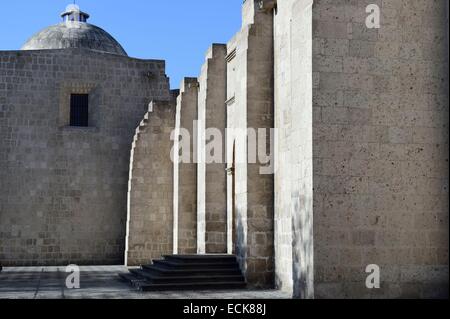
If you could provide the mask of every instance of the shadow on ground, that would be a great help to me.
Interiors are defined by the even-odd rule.
[[[289,294],[274,290],[237,290],[203,291],[191,291],[141,292],[135,290],[127,284],[119,279],[118,274],[129,272],[125,266],[81,266],[80,271],[80,289],[67,289],[66,284],[66,278],[71,273],[66,273],[66,267],[20,267],[4,268],[0,275],[0,299],[200,299],[204,298],[211,299],[279,299],[290,298]]]

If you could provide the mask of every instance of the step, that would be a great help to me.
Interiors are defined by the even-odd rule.
[[[165,260],[182,262],[187,263],[210,263],[231,262],[237,262],[237,260],[235,256],[231,255],[166,255],[164,256],[163,256]]]
[[[201,283],[164,284],[159,284],[139,283],[138,288],[143,291],[168,291],[172,290],[176,291],[183,290],[217,290],[238,289],[242,289],[246,288],[246,282],[233,282],[228,282]]]
[[[131,272],[129,273],[122,273],[118,274],[119,278],[124,281],[132,285],[133,286],[137,286],[137,283],[142,282],[146,281],[145,280],[144,278],[138,277],[131,273]]]
[[[237,275],[241,274],[240,268],[231,269],[233,268],[223,269],[183,269],[185,268],[179,269],[172,269],[164,266],[158,265],[143,265],[141,269],[157,275],[180,276],[202,276],[207,275],[211,276],[212,275],[216,276],[225,275]]]
[[[130,274],[136,279],[133,281],[144,281],[148,280],[147,275],[149,274],[141,269],[131,269],[129,270]]]
[[[128,274],[119,274],[120,278],[126,281],[136,288],[145,291],[198,290],[242,289],[246,288],[246,281],[240,269],[236,256],[224,254],[210,254],[208,255],[166,255],[162,260],[153,260],[152,264],[130,269]]]
[[[131,272],[138,278],[142,278],[138,281],[142,281],[145,277],[146,283],[158,284],[181,283],[201,283],[224,282],[245,282],[244,276],[240,275],[211,276],[160,276],[146,272],[147,271],[141,270],[136,269]]]
[[[215,263],[207,262],[209,263],[203,262],[190,262],[188,263],[177,260],[178,261],[168,260],[153,260],[153,265],[161,265],[167,267],[165,268],[180,269],[182,268],[185,269],[239,269],[239,265],[235,262],[213,262]]]

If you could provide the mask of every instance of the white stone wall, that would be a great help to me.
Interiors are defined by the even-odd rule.
[[[227,45],[227,128],[232,129],[275,127],[278,134],[275,140],[276,157],[275,186],[271,177],[262,176],[259,171],[260,165],[248,164],[246,137],[229,133],[227,141],[227,203],[229,252],[235,251],[250,286],[272,286],[273,258],[275,259],[276,286],[301,298],[441,297],[448,294],[448,75],[447,3],[442,1],[363,0],[359,1],[331,0],[306,0],[262,1],[246,0],[243,5],[243,27]],[[368,29],[365,23],[367,4],[377,4],[381,10],[381,29]],[[381,271],[381,288],[370,290],[365,286],[368,264],[377,264]],[[233,190],[233,173],[236,184]]]
[[[228,132],[226,157],[229,173],[226,179],[227,249],[235,252],[251,287],[270,287],[274,284],[300,298],[448,297],[448,3],[443,0],[315,0],[297,0],[265,1],[245,0],[243,7],[243,27],[221,52],[215,61],[213,48],[199,78],[185,78],[176,106],[175,128],[186,128],[190,134],[189,162],[174,165],[172,197],[169,179],[154,162],[163,161],[151,146],[162,152],[171,145],[159,140],[157,124],[155,133],[140,141],[143,152],[133,169],[144,169],[141,175],[132,170],[132,186],[137,219],[130,218],[128,242],[133,263],[142,263],[171,249],[170,235],[174,253],[223,252],[224,218],[225,176],[216,174],[225,167],[195,164],[198,152],[195,119],[205,120],[201,127],[227,125],[228,129],[276,128],[275,175],[261,175],[260,164],[248,164],[248,138]],[[149,101],[170,99],[164,63],[76,50],[36,52],[0,52],[0,259],[3,265],[25,265],[75,263],[118,263],[123,262],[128,156],[134,128],[140,123]],[[93,128],[76,130],[64,128],[68,94],[72,91],[91,93]],[[381,29],[368,29],[365,24],[367,4],[377,4],[381,10]],[[366,266],[370,264],[381,266],[381,289],[366,289]],[[165,205],[173,200],[173,224]],[[148,196],[158,198],[156,202],[140,201]],[[154,178],[160,187],[153,192]]]
[[[261,163],[248,163],[247,151],[249,146],[246,134],[235,134],[231,131],[227,139],[228,167],[233,168],[233,148],[236,154],[234,172],[236,182],[234,195],[232,184],[233,176],[228,176],[228,211],[232,215],[233,208],[233,195],[235,214],[235,236],[234,248],[250,286],[261,287],[273,287],[273,175],[264,175],[260,173]],[[271,12],[260,8],[255,1],[246,1],[243,8],[244,16],[253,15],[250,20],[244,19],[243,29],[228,43],[228,55],[227,78],[228,87],[227,128],[232,129],[239,129],[245,131],[249,128],[273,128],[273,21]],[[267,132],[267,145],[271,135]]]
[[[313,174],[312,139],[313,128],[312,123],[312,0],[307,0],[279,1],[275,17],[275,126],[277,130],[276,146],[275,201],[275,258],[276,284],[279,289],[292,292],[296,297],[309,298],[314,297],[313,222]]]
[[[314,1],[313,12],[312,60],[309,55],[310,19],[301,9],[310,1],[291,1],[279,1],[275,21],[275,101],[277,136],[277,166],[275,194],[275,264],[277,285],[299,297],[311,297],[313,281],[315,298],[384,297],[436,297],[448,295],[448,124],[448,22],[446,1]],[[381,270],[381,289],[366,289],[366,266],[370,264],[378,264]],[[381,29],[368,29],[365,23],[368,4],[377,4],[381,10]],[[309,97],[311,80],[308,66],[313,61],[313,99]],[[313,202],[314,222],[312,228],[311,198]],[[314,190],[313,196],[299,197],[298,194],[310,194]],[[314,149],[311,167],[311,145]],[[312,172],[314,189],[310,183]]]
[[[171,135],[175,127],[175,115],[176,107],[175,98],[171,101],[152,101],[147,112],[136,131],[132,145],[130,164],[130,170],[128,194],[128,211],[126,241],[125,264],[129,266],[135,266],[149,263],[153,259],[157,259],[164,255],[172,253],[173,247],[173,169],[174,165],[170,156],[172,147]]]
[[[198,176],[197,185],[197,227],[198,253],[227,253],[227,223],[226,190],[225,138],[226,116],[226,45],[220,44],[213,44],[209,49],[199,79],[198,118],[199,132],[198,137],[198,159],[197,172]],[[217,145],[211,153],[212,144]]]
[[[427,297],[448,296],[448,84],[447,1],[402,1],[398,0],[330,1],[314,1],[313,16],[313,42],[314,102],[313,123],[314,173],[314,230],[315,294],[316,298]],[[381,10],[381,29],[368,29],[365,24],[366,14],[365,9],[368,4],[377,4]],[[366,267],[370,264],[377,264],[381,271],[381,288],[369,290],[365,287]]]
[[[81,264],[120,264],[124,262],[127,189],[130,147],[135,129],[145,113],[151,99],[169,99],[168,79],[165,75],[164,61],[142,60],[85,50],[70,49],[64,50],[29,51],[0,51],[0,259],[3,266],[60,265],[72,263]],[[71,93],[90,92],[90,128],[65,128],[64,116]],[[149,72],[153,73],[151,77],[145,76]]]
[[[174,151],[174,194],[173,198],[174,212],[174,247],[173,252],[177,254],[197,254],[197,151],[198,129],[197,125],[198,115],[198,88],[199,86],[197,78],[184,78],[181,84],[180,93],[177,99],[176,116],[175,124],[176,132],[176,137],[180,136],[181,130],[185,129],[188,135],[184,135],[184,142],[177,138],[174,144],[174,149],[178,150],[183,143],[186,147],[181,152]]]
[[[236,35],[227,45],[227,53],[232,56],[234,51],[236,56],[227,63],[227,101],[229,101],[227,108],[227,167],[232,169],[234,160],[234,171],[235,187],[233,195],[233,175],[229,174],[227,180],[227,204],[228,216],[232,219],[229,226],[234,232],[231,239],[232,250],[236,254],[239,261],[244,272],[246,271],[246,250],[245,250],[247,239],[247,167],[246,162],[247,147],[245,138],[235,136],[233,130],[247,128],[247,110],[246,87],[247,75],[246,71],[247,61],[247,39],[249,28],[248,25]],[[237,154],[233,159],[233,153]]]

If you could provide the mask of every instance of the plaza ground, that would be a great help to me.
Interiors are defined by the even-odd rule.
[[[205,299],[279,299],[290,298],[289,294],[274,290],[227,290],[205,291],[184,291],[142,292],[137,291],[119,279],[118,274],[129,271],[125,266],[82,266],[80,270],[80,289],[67,289],[65,283],[68,275],[65,271],[67,267],[20,267],[4,268],[0,275],[0,299]]]

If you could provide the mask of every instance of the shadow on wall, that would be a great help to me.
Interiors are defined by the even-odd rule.
[[[236,225],[236,236],[235,238],[236,242],[232,244],[235,246],[235,256],[236,254],[241,269],[243,273],[246,273],[247,269],[246,260],[247,244],[245,240],[245,228],[242,222],[242,218],[237,218],[237,217],[240,216],[239,210],[236,215],[236,219],[237,220],[233,221]]]
[[[311,196],[305,196],[300,194],[300,192],[295,192],[294,209],[294,213],[292,217],[292,243],[293,247],[292,254],[293,262],[292,266],[293,286],[293,297],[302,299],[313,298],[314,294],[313,284],[314,274],[314,260],[313,237],[313,218],[312,209],[313,201]],[[303,189],[306,189],[306,185],[303,183]]]

